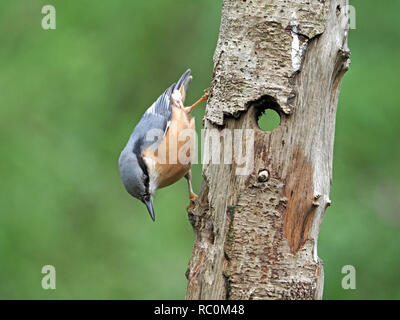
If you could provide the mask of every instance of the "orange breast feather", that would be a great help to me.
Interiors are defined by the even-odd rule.
[[[170,185],[181,179],[190,169],[191,164],[190,159],[191,153],[194,149],[195,138],[194,140],[195,121],[183,108],[172,106],[172,116],[170,125],[164,138],[158,147],[158,151],[144,150],[143,155],[145,158],[149,158],[155,160],[155,168],[157,172],[157,183],[159,188]],[[180,135],[184,129],[186,134],[192,132],[192,138],[183,136],[179,139]],[[183,160],[184,164],[179,160]]]

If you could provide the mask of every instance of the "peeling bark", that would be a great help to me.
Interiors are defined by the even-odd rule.
[[[330,204],[329,195],[331,178],[335,120],[339,91],[342,78],[349,65],[349,50],[347,46],[348,23],[347,0],[224,0],[219,38],[214,58],[214,71],[205,119],[205,140],[213,128],[220,131],[227,129],[255,129],[254,158],[254,170],[247,176],[236,175],[236,164],[203,164],[203,185],[196,208],[188,214],[195,231],[195,241],[187,273],[188,283],[186,299],[321,299],[323,287],[323,265],[317,254],[318,233],[326,207]],[[276,110],[281,118],[281,125],[272,131],[263,131],[258,128],[257,117],[268,108]]]

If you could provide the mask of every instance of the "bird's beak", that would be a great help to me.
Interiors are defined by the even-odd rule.
[[[144,201],[145,204],[151,217],[154,222],[155,220],[155,215],[154,213],[153,200],[151,196],[150,199],[148,201]]]

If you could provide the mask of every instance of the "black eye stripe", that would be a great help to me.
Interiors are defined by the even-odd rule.
[[[139,145],[141,145],[137,142],[134,146],[132,150],[132,152],[136,155],[138,162],[139,165],[144,173],[143,180],[145,186],[145,190],[148,191],[149,189],[149,178],[148,174],[147,167],[141,155],[140,149]]]

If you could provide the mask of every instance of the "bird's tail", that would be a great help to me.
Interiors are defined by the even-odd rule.
[[[183,84],[183,89],[184,93],[185,93],[189,85],[192,80],[191,71],[189,68],[180,78],[176,84],[174,89],[178,90],[182,89],[181,88]]]

